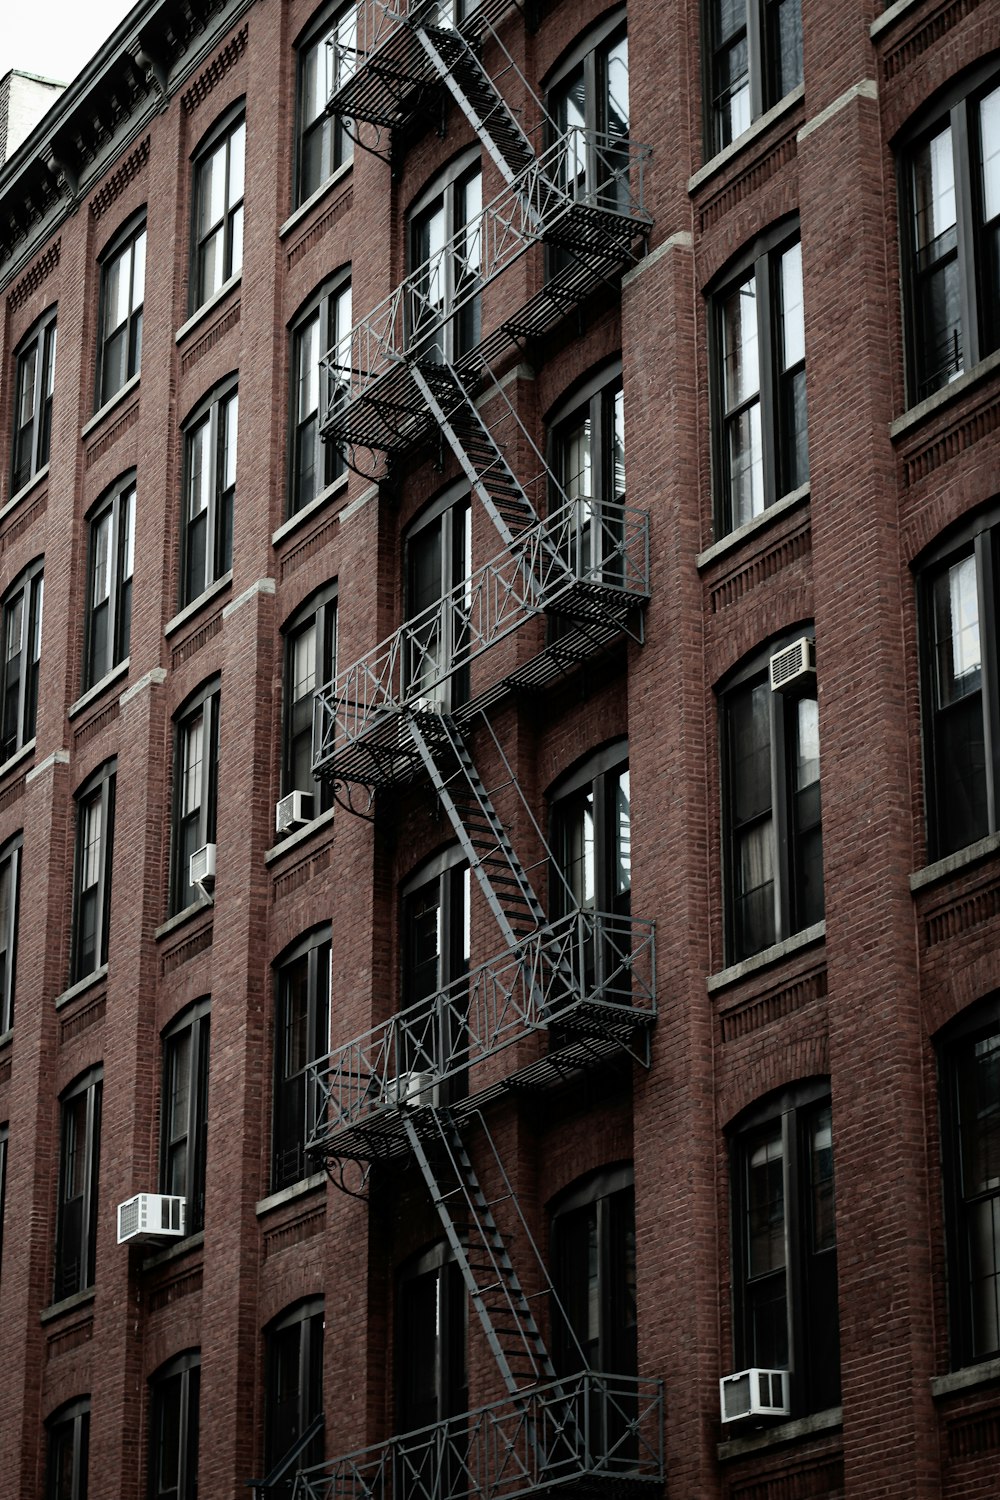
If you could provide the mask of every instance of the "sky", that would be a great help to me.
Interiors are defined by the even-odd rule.
[[[13,68],[65,83],[70,82],[133,7],[136,0],[0,0],[0,78]]]

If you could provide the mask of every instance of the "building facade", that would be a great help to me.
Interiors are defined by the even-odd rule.
[[[494,1500],[538,1492],[706,1500],[995,1496],[1000,1444],[1000,16],[988,0],[560,0],[344,4],[291,0],[142,0],[0,171],[0,603],[4,673],[0,770],[0,1315],[6,1346],[0,1493],[58,1500],[266,1496]],[[169,1218],[143,1234],[134,1201],[162,1194]]]

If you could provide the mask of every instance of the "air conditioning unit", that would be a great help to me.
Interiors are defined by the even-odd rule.
[[[404,1072],[386,1082],[383,1097],[384,1103],[399,1107],[438,1107],[440,1087],[436,1074],[428,1070]]]
[[[186,1231],[186,1201],[183,1196],[139,1193],[118,1205],[118,1244],[133,1241],[152,1241],[184,1238]]]
[[[724,1423],[763,1417],[787,1417],[790,1413],[789,1390],[789,1371],[751,1368],[720,1379],[721,1418]]]
[[[770,684],[772,692],[779,691],[799,679],[814,678],[816,672],[815,643],[810,637],[803,637],[776,653],[770,658]]]
[[[215,886],[216,868],[216,844],[210,843],[193,852],[190,857],[189,870],[189,882],[200,888],[204,894],[211,896]]]
[[[291,832],[311,821],[314,815],[314,798],[312,793],[295,790],[280,799],[276,804],[275,815],[276,833],[281,834]]]

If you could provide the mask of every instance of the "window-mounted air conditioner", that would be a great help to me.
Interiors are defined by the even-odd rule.
[[[798,680],[804,681],[815,677],[816,670],[815,651],[815,643],[810,637],[802,637],[790,645],[775,653],[770,660],[770,684],[772,692],[780,691],[790,684]]]
[[[438,1107],[440,1086],[435,1073],[428,1071],[408,1071],[386,1081],[383,1098],[385,1103],[398,1107]]]
[[[784,1417],[790,1415],[788,1371],[757,1368],[752,1368],[723,1377],[720,1381],[721,1418],[724,1423],[754,1418],[769,1417]]]
[[[311,821],[314,815],[314,798],[312,793],[295,790],[278,800],[276,804],[275,814],[276,834],[281,834],[291,832]]]
[[[142,1192],[119,1204],[117,1211],[118,1231],[118,1244],[134,1241],[149,1241],[184,1238],[186,1230],[186,1201],[183,1196],[155,1194]]]
[[[191,853],[189,867],[189,879],[191,884],[200,888],[204,894],[211,896],[215,886],[216,868],[216,844],[210,843]]]

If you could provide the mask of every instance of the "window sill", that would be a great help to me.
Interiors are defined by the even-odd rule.
[[[74,984],[69,988],[56,997],[54,1004],[57,1010],[61,1009],[86,992],[106,980],[108,973],[108,966],[106,963]]]
[[[688,194],[692,195],[708,180],[721,171],[734,159],[739,156],[775,123],[791,112],[804,98],[804,85],[800,84],[769,110],[755,121],[736,139],[710,159],[690,177],[687,186]]]
[[[141,1271],[147,1272],[174,1261],[193,1251],[203,1248],[204,1242],[204,1230],[199,1230],[179,1241],[174,1242],[163,1249],[152,1253],[141,1261]]]
[[[175,344],[180,344],[187,336],[195,328],[217,307],[242,280],[242,270],[226,282],[181,325],[174,335]]]
[[[326,1173],[320,1172],[313,1174],[286,1188],[273,1193],[258,1201],[255,1207],[256,1216],[261,1217],[287,1203],[308,1195],[326,1184]]]
[[[91,1287],[69,1296],[41,1310],[39,1315],[42,1325],[48,1324],[71,1311],[93,1303],[95,1296],[95,1289]]]
[[[20,764],[33,756],[36,744],[34,737],[18,750],[0,766],[0,782]]]
[[[806,484],[780,498],[758,515],[735,530],[722,537],[696,557],[696,566],[701,570],[727,553],[738,548],[747,540],[782,516],[810,500],[810,484]]]
[[[713,993],[778,962],[796,952],[813,944],[825,941],[825,919],[744,960],[727,967],[708,977],[706,982],[709,993]]]
[[[345,162],[302,204],[296,209],[278,230],[278,240],[284,239],[298,225],[303,221],[322,200],[353,171],[353,158]]]
[[[939,882],[1000,852],[1000,833],[994,833],[911,874],[909,878],[910,888],[913,893]]]
[[[965,1367],[942,1376],[931,1377],[931,1395],[936,1398],[943,1397],[955,1392],[983,1386],[1000,1380],[1000,1357],[971,1366]]]
[[[0,1050],[4,1050],[12,1043],[13,1035],[13,1027],[10,1027],[0,1035]]]
[[[0,508],[0,521],[21,504],[33,490],[47,479],[50,465],[46,464],[33,475],[29,481]]]
[[[234,573],[230,570],[212,584],[199,596],[179,611],[164,627],[164,636],[168,637],[199,613],[210,601],[220,595],[231,587]]]
[[[131,394],[140,384],[140,371],[125,383],[84,425],[81,430],[81,438],[85,438],[103,422],[105,418]]]
[[[332,824],[335,809],[331,808],[316,817],[265,852],[264,861],[267,867],[308,840],[323,827]]]
[[[131,659],[127,657],[83,694],[67,711],[67,718],[71,721],[89,705],[104,694],[114,683],[127,676]]]
[[[195,901],[171,916],[154,931],[154,940],[159,941],[193,918],[197,913],[214,907],[214,901],[206,896],[201,896]]]
[[[348,476],[345,472],[311,501],[287,519],[272,535],[271,542],[276,547],[288,536],[312,519],[317,512],[324,508],[335,495],[342,491],[346,493]]]
[[[843,1422],[842,1407],[838,1406],[805,1417],[773,1426],[745,1438],[732,1438],[718,1443],[717,1456],[721,1462],[733,1460],[784,1444],[840,1428]]]
[[[974,387],[1000,371],[1000,351],[999,349],[948,384],[905,412],[902,416],[890,423],[890,437],[894,441],[905,436],[932,414],[959,400]]]
[[[898,20],[921,4],[924,0],[895,0],[895,3],[889,5],[880,16],[872,22],[869,31],[871,39],[875,40],[881,33],[894,25]]]

